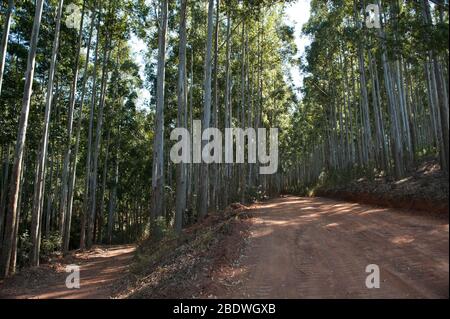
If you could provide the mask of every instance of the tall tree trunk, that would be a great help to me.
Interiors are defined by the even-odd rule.
[[[75,65],[73,79],[71,87],[69,102],[69,110],[68,114],[67,133],[66,148],[64,158],[63,169],[61,181],[60,216],[60,223],[59,228],[60,234],[64,237],[65,230],[66,226],[64,225],[68,222],[67,213],[68,191],[69,186],[68,183],[69,171],[69,167],[71,155],[71,148],[73,125],[73,118],[78,80],[80,54],[82,43],[82,39],[85,5],[87,1],[84,0],[79,30],[78,44],[75,62]]]
[[[59,0],[57,11],[53,46],[51,58],[49,75],[48,79],[44,121],[44,129],[38,167],[36,174],[36,184],[33,204],[33,208],[31,232],[31,237],[33,248],[31,258],[31,265],[35,267],[39,265],[41,223],[42,215],[41,207],[43,207],[44,186],[44,178],[46,170],[47,152],[48,148],[49,132],[50,118],[53,94],[54,80],[57,60],[61,19],[64,0]]]
[[[115,215],[117,196],[117,190],[119,179],[119,156],[118,149],[120,148],[117,148],[115,159],[115,169],[113,187],[112,191],[110,195],[108,218],[108,222],[107,239],[109,244],[113,243],[112,242],[112,236],[114,223],[115,219]]]
[[[179,55],[178,78],[178,117],[177,122],[178,128],[185,127],[186,123],[187,114],[186,110],[187,106],[186,96],[186,46],[187,42],[186,23],[186,12],[187,0],[181,0],[180,15],[180,30],[179,32],[180,36]],[[177,233],[181,232],[183,224],[183,216],[186,209],[186,185],[186,163],[182,162],[177,167],[176,203],[175,222],[175,229]]]
[[[102,186],[101,191],[100,202],[99,215],[97,216],[98,224],[98,242],[101,243],[102,241],[102,232],[103,220],[104,204],[104,200],[106,189],[106,185],[108,177],[108,162],[109,158],[110,140],[110,136],[111,130],[109,129],[108,131],[106,147],[106,152],[104,162],[102,181]]]
[[[90,187],[91,166],[92,162],[92,136],[94,116],[94,111],[96,103],[97,93],[97,79],[98,57],[98,53],[100,38],[100,29],[101,13],[98,14],[96,44],[95,51],[92,90],[90,110],[90,114],[88,128],[88,141],[86,157],[86,176],[85,187],[84,202],[83,213],[81,221],[80,249],[84,249],[86,244],[85,240],[86,236],[86,224],[89,230],[89,221]]]
[[[69,248],[71,224],[73,205],[74,191],[75,187],[78,158],[79,149],[81,134],[83,115],[83,109],[88,78],[89,73],[88,71],[90,52],[93,32],[95,24],[95,14],[92,14],[91,23],[87,45],[86,59],[84,66],[84,75],[80,100],[80,104],[78,113],[77,132],[71,175],[68,193],[68,199],[66,219],[64,223],[63,244],[63,252],[67,253]],[[80,241],[84,243],[84,235],[85,233],[84,228],[85,223],[84,212],[82,212],[81,224]]]
[[[208,12],[207,35],[207,39],[205,60],[204,93],[204,101],[203,114],[202,129],[205,130],[210,127],[211,115],[211,95],[212,87],[211,89],[212,67],[212,54],[213,32],[214,25],[213,22],[214,0],[209,0]],[[208,173],[209,167],[207,163],[202,163],[201,166],[200,188],[199,217],[204,218],[207,214],[208,210],[209,186],[209,175]],[[202,150],[207,143],[207,141],[202,141]]]
[[[27,61],[27,70],[25,76],[25,81],[24,92],[22,102],[22,109],[19,124],[19,128],[16,142],[16,146],[10,186],[10,192],[8,208],[6,219],[4,239],[0,263],[0,277],[7,277],[11,271],[10,266],[11,258],[14,242],[14,235],[18,218],[17,214],[18,204],[20,178],[22,170],[22,161],[26,137],[31,98],[35,67],[35,61],[40,28],[43,8],[43,0],[36,0],[35,13],[30,43]]]
[[[0,208],[0,246],[2,245],[3,239],[4,228],[6,212],[5,213],[7,198],[8,185],[9,177],[10,155],[10,145],[7,145],[5,158],[3,162],[4,167],[3,174],[3,184],[1,185]]]
[[[440,142],[441,164],[443,170],[448,171],[449,163],[449,117],[448,102],[445,96],[445,90],[440,71],[438,59],[433,49],[429,50],[429,57],[431,65],[431,73],[432,81],[435,85],[434,86],[436,97],[435,99],[437,103],[440,123],[440,134],[439,138]],[[426,0],[422,0],[423,19],[426,25],[432,25],[432,19],[429,2]]]
[[[224,125],[225,129],[227,128],[231,128],[231,120],[230,116],[231,102],[230,90],[231,86],[231,69],[230,65],[231,55],[231,15],[229,7],[227,5],[227,15],[226,48],[226,55],[225,78],[226,83],[225,94],[225,114]],[[224,196],[224,205],[227,205],[229,201],[230,190],[231,168],[230,164],[225,163],[225,178],[224,183],[225,185],[223,194]]]
[[[241,54],[241,80],[240,78],[241,84],[241,97],[240,122],[241,128],[245,128],[245,119],[246,97],[246,74],[247,70],[246,65],[246,58],[248,41],[247,40],[246,25],[243,21],[242,26],[241,43],[242,47]],[[239,164],[239,179],[238,184],[239,182],[240,199],[242,203],[245,202],[246,187],[245,186],[245,164],[241,163],[243,164]],[[240,150],[244,152],[244,149]]]
[[[371,141],[372,137],[370,121],[369,106],[367,87],[366,72],[364,62],[364,50],[362,40],[358,39],[358,57],[360,80],[360,88],[362,99],[362,114],[363,122],[362,120],[363,138],[364,143],[363,146],[363,161],[366,166],[371,158],[372,149],[372,145]],[[356,1],[354,1],[354,8],[355,20],[357,24],[358,28],[360,28],[360,22],[358,18],[358,13],[356,7]]]
[[[381,56],[382,60],[385,84],[388,97],[388,102],[391,120],[391,137],[393,141],[393,154],[395,166],[395,174],[397,178],[401,178],[404,174],[403,161],[403,153],[401,140],[400,127],[400,123],[399,123],[397,106],[394,89],[391,68],[388,59],[386,39],[383,27],[382,27],[377,31],[382,45],[382,49]],[[378,0],[378,4],[381,9],[380,1]]]
[[[12,12],[14,8],[14,1],[12,0],[8,0],[8,5],[5,17],[4,24],[3,32],[2,36],[0,52],[0,94],[1,96],[3,78],[5,67],[6,58],[8,41],[9,37],[11,23],[12,17]]]
[[[50,157],[50,166],[49,187],[49,193],[47,196],[47,201],[46,210],[45,217],[46,215],[45,222],[45,234],[47,237],[50,233],[51,229],[51,214],[53,197],[54,189],[52,186],[53,185],[54,169],[54,162],[53,157],[54,159],[53,153]],[[52,144],[50,148],[53,148]]]
[[[95,142],[93,150],[93,168],[91,178],[91,192],[90,207],[88,221],[87,247],[89,250],[92,246],[94,237],[94,226],[96,219],[96,206],[97,202],[96,197],[97,186],[98,164],[98,158],[99,156],[101,139],[102,135],[103,119],[105,100],[107,92],[106,91],[108,79],[108,67],[111,49],[110,51],[110,39],[109,42],[105,44],[103,55],[103,61],[101,85],[100,100],[99,109],[97,117],[97,121],[96,134]],[[108,35],[106,38],[108,39]]]
[[[194,73],[194,61],[192,48],[191,48],[190,71],[189,95],[189,119],[188,117],[189,125],[189,132],[192,140],[193,134],[193,105]],[[188,193],[189,206],[188,208],[192,211],[194,211],[194,206],[195,204],[193,198],[193,184],[195,180],[194,177],[194,165],[191,159],[189,166],[189,173],[187,193]],[[193,155],[193,151],[191,146],[190,153],[190,158],[192,159]]]
[[[371,76],[372,84],[372,100],[374,109],[375,119],[375,124],[377,140],[377,151],[380,161],[382,169],[387,170],[388,168],[388,155],[386,149],[385,134],[382,113],[382,111],[380,106],[381,100],[377,68],[376,59],[372,57],[369,50],[369,71]]]
[[[255,121],[256,122],[255,127],[260,129],[262,122],[262,114],[263,92],[263,55],[262,50],[263,34],[263,30],[261,21],[262,17],[260,15],[258,18],[258,23],[257,36],[258,40],[257,47],[258,52],[257,63],[258,72],[257,77],[257,101]],[[258,172],[255,177],[255,181],[259,191],[261,181],[259,171],[259,162],[255,166],[255,170]],[[258,135],[257,137],[257,145],[259,145]]]
[[[220,10],[220,0],[216,0],[216,20],[215,25],[214,48],[214,98],[212,118],[212,122],[215,128],[219,128],[219,118],[218,93],[218,69],[219,39],[219,32]],[[219,163],[214,163],[212,167],[214,172],[212,174],[213,178],[211,194],[211,207],[215,212],[218,208],[217,202],[218,198],[219,176]]]
[[[168,0],[160,0],[160,19],[159,24],[158,47],[157,85],[156,123],[156,133],[154,141],[153,158],[152,189],[152,203],[153,207],[152,212],[152,216],[158,218],[164,216],[164,202],[165,198],[164,185],[164,107],[165,85],[165,74],[167,25],[168,23]]]
[[[15,227],[13,238],[13,246],[11,255],[10,270],[11,274],[14,274],[16,269],[17,260],[18,240],[18,235],[20,220],[20,212],[22,207],[21,203],[21,199],[23,195],[24,190],[23,187],[24,180],[24,176],[26,172],[26,166],[24,166],[24,168],[21,173],[20,182],[20,190],[19,192],[17,214],[18,218]],[[25,155],[22,160],[23,162],[25,159]],[[21,164],[24,165],[24,163]]]

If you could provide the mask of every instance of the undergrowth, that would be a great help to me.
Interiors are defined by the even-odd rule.
[[[227,211],[218,213],[209,216],[200,223],[187,228],[179,235],[167,228],[163,222],[158,223],[160,233],[156,233],[140,242],[137,249],[134,261],[130,269],[130,275],[125,280],[126,287],[119,292],[118,297],[135,298],[151,297],[164,298],[172,294],[177,295],[181,294],[189,298],[200,288],[194,287],[198,281],[198,277],[205,276],[208,268],[212,262],[214,253],[221,250],[220,242],[235,231],[234,226],[242,220],[251,217],[245,207],[235,210],[230,209]]]

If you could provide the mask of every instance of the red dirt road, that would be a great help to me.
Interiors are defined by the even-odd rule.
[[[136,247],[133,245],[120,245],[122,246],[100,247],[95,248],[90,251],[77,253],[64,259],[60,264],[42,265],[40,268],[28,270],[14,277],[7,279],[4,283],[0,283],[0,298],[29,299],[52,299],[56,298],[67,299],[108,299],[113,293],[113,284],[125,275],[131,262]],[[65,272],[65,265],[72,264],[80,266],[80,289],[68,289],[65,284],[66,278],[69,274]]]
[[[206,289],[202,295],[207,297],[240,298],[449,298],[449,229],[448,216],[437,217],[433,215],[377,207],[322,198],[287,197],[275,199],[252,207],[250,232],[240,258],[225,268],[218,267],[213,281],[220,284],[213,290]],[[56,264],[44,265],[37,269],[26,271],[0,284],[0,298],[108,298],[114,294],[114,284],[123,277],[132,261],[135,246],[114,246],[109,248],[99,247],[89,252],[79,253]],[[81,289],[68,290],[65,286],[65,264],[76,264],[81,266]],[[380,267],[381,289],[368,289],[365,285],[367,275],[365,271],[368,264],[376,264]]]
[[[240,266],[233,271],[234,276],[230,281],[239,283],[217,297],[246,298],[449,298],[449,230],[448,217],[436,218],[415,213],[338,201],[322,198],[309,198],[287,197],[263,203],[251,211],[255,219],[244,255],[239,262]],[[381,289],[367,289],[365,283],[368,275],[365,271],[368,264],[375,264],[380,267]]]

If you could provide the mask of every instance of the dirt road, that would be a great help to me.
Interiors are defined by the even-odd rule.
[[[109,298],[113,293],[113,285],[116,280],[122,278],[128,269],[135,250],[135,245],[120,245],[122,246],[100,247],[95,248],[88,252],[73,253],[73,255],[66,258],[60,263],[55,263],[43,265],[40,268],[30,269],[11,278],[0,284],[0,298],[35,299],[61,298],[78,299],[102,299]],[[80,266],[80,289],[67,289],[65,282],[66,282],[66,277],[70,274],[65,272],[67,264],[72,264]]]
[[[439,218],[416,213],[319,198],[286,197],[255,205],[251,210],[254,217],[250,223],[250,233],[240,259],[227,266],[216,268],[212,281],[226,283],[214,286],[218,290],[206,289],[201,296],[225,298],[449,298],[449,229],[448,216]],[[109,298],[114,293],[114,283],[124,276],[131,262],[135,246],[117,246],[108,248],[98,247],[90,252],[78,253],[58,263],[53,263],[26,271],[0,284],[0,297],[7,298]],[[68,264],[81,265],[81,289],[68,290],[65,285],[66,273],[64,267]],[[370,264],[379,265],[381,287],[377,289],[366,289],[366,267]],[[235,249],[235,243],[228,244]]]
[[[274,200],[262,204],[254,211],[255,220],[248,243],[232,281],[240,283],[220,297],[243,298],[449,298],[449,229],[448,218],[438,218],[420,215],[415,213],[320,198],[308,198],[288,197]],[[381,289],[367,289],[365,282],[368,275],[365,267],[371,263],[380,266]]]

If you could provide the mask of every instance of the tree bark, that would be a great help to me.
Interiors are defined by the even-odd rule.
[[[59,38],[63,4],[64,0],[59,0],[57,11],[55,33],[51,58],[49,75],[48,79],[44,121],[44,130],[40,154],[38,168],[36,174],[36,184],[33,205],[31,236],[33,247],[31,259],[31,266],[39,266],[40,240],[41,242],[40,233],[42,214],[41,208],[43,207],[44,180],[46,169],[50,119],[53,94],[54,81],[57,59],[59,43]]]
[[[99,12],[97,24],[97,32],[94,62],[93,78],[92,91],[89,122],[88,129],[88,137],[86,159],[86,177],[85,188],[84,201],[83,214],[81,224],[80,245],[80,249],[84,249],[86,244],[85,240],[86,236],[86,224],[89,230],[90,187],[91,186],[90,179],[91,175],[92,153],[92,135],[94,116],[94,110],[96,102],[97,94],[97,79],[98,57],[98,53],[100,38],[100,26],[101,16]]]
[[[118,149],[117,147],[117,152],[115,158],[115,165],[114,182],[112,191],[110,195],[109,207],[108,218],[108,224],[107,239],[109,244],[113,243],[112,242],[112,236],[114,225],[115,218],[116,202],[117,194],[117,190],[119,179],[119,156]]]
[[[0,199],[0,245],[2,244],[3,240],[3,234],[5,221],[6,211],[5,213],[7,198],[8,185],[9,177],[10,155],[10,146],[9,144],[6,148],[6,153],[5,158],[3,162],[4,168],[3,175],[3,179],[1,187],[2,187]]]
[[[68,204],[66,217],[66,221],[64,222],[63,245],[63,252],[67,253],[69,249],[70,235],[72,214],[73,208],[73,201],[76,178],[77,167],[78,161],[78,157],[81,134],[83,115],[83,109],[88,78],[88,70],[90,53],[93,31],[95,24],[95,14],[93,14],[91,20],[91,26],[90,28],[87,46],[86,58],[84,66],[84,75],[80,100],[79,113],[77,125],[77,133],[75,146],[73,158],[73,165],[71,173],[71,176],[68,193]],[[84,228],[85,222],[84,218],[85,214],[82,212],[81,225],[81,229],[80,238],[83,237],[81,241],[84,243]]]
[[[204,91],[204,102],[203,113],[202,130],[205,130],[210,127],[211,115],[211,95],[212,90],[211,86],[212,70],[212,54],[213,32],[214,27],[213,22],[214,0],[209,0],[208,12],[207,35],[207,39],[205,61]],[[209,176],[208,172],[209,168],[209,164],[201,163],[200,192],[199,216],[202,220],[207,214],[208,210],[209,186]],[[202,141],[202,150],[207,143],[207,141]]]
[[[100,102],[98,114],[97,119],[96,136],[93,151],[93,168],[91,178],[91,194],[89,215],[88,222],[87,247],[89,250],[92,246],[94,237],[94,226],[96,219],[96,198],[97,184],[98,164],[98,160],[100,148],[101,139],[102,135],[103,119],[107,85],[108,79],[108,67],[111,49],[110,51],[110,39],[109,42],[105,44],[103,55],[103,59],[102,76],[101,83]]]
[[[187,42],[186,23],[186,14],[187,0],[181,0],[180,15],[180,28],[179,35],[180,33],[179,55],[178,78],[178,88],[177,92],[178,98],[178,115],[177,124],[179,128],[184,127],[186,128],[186,122],[187,114],[186,110],[187,106],[186,96],[186,46]],[[177,167],[176,211],[175,214],[175,229],[177,233],[181,232],[183,224],[183,218],[186,208],[186,197],[187,193],[186,182],[186,163],[181,162]]]
[[[224,125],[225,129],[227,128],[231,128],[231,120],[230,116],[231,102],[230,90],[231,86],[231,69],[230,65],[231,55],[231,15],[229,7],[227,7],[227,13],[226,50],[226,55],[225,78],[226,83],[225,94],[225,112]],[[225,168],[224,177],[225,175],[224,184],[224,204],[227,205],[229,201],[230,186],[231,172],[231,165],[225,163]]]
[[[19,127],[16,144],[10,187],[10,192],[8,208],[6,219],[4,239],[0,263],[0,276],[5,277],[14,272],[14,268],[11,272],[10,267],[11,258],[14,242],[14,237],[18,215],[17,215],[20,180],[22,169],[22,162],[26,137],[31,98],[33,81],[34,77],[36,53],[43,8],[43,0],[36,0],[35,13],[29,50],[27,61],[27,70],[25,76],[25,81],[24,92],[22,102],[22,109],[19,123]]]
[[[168,0],[160,0],[160,19],[159,24],[158,47],[157,85],[156,118],[155,117],[156,125],[156,133],[154,141],[153,158],[152,189],[152,200],[153,208],[151,213],[153,217],[158,218],[164,216],[164,202],[165,198],[164,185],[164,107],[165,85],[165,74],[167,25],[168,23]]]
[[[214,98],[212,118],[212,122],[215,128],[218,128],[219,124],[219,107],[218,105],[219,101],[218,74],[218,65],[219,43],[219,32],[220,10],[220,0],[216,0],[216,20],[215,25],[214,48]],[[218,208],[218,194],[217,194],[219,186],[219,164],[214,162],[213,167],[213,178],[211,196],[211,207],[215,212]]]
[[[106,147],[106,152],[104,162],[102,181],[102,185],[101,192],[100,201],[99,216],[97,217],[98,223],[98,242],[101,243],[102,241],[102,230],[103,220],[104,202],[104,198],[106,190],[106,185],[108,177],[108,162],[109,158],[110,140],[110,136],[111,130],[109,129],[108,131]]]
[[[73,125],[73,118],[76,96],[77,87],[78,79],[79,65],[80,53],[82,42],[82,31],[84,19],[84,10],[86,2],[87,1],[83,0],[83,5],[82,14],[80,24],[78,42],[73,79],[71,86],[70,96],[69,101],[69,108],[67,128],[66,150],[64,156],[63,169],[61,181],[61,190],[60,207],[61,215],[59,228],[60,234],[64,237],[65,230],[68,219],[66,215],[67,211],[68,193],[68,189],[69,167],[71,155],[71,148]]]
[[[3,78],[5,67],[6,58],[9,35],[12,17],[12,12],[14,8],[14,1],[12,0],[8,0],[8,5],[5,17],[4,24],[3,32],[2,36],[0,52],[0,94],[1,96]]]

